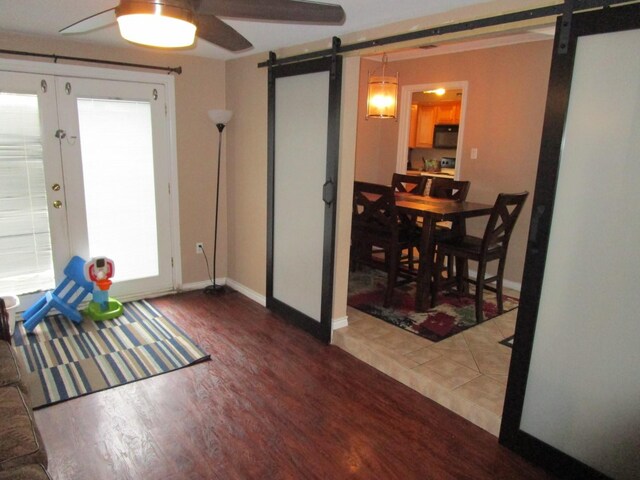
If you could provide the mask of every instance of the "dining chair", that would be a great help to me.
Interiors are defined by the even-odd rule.
[[[428,177],[420,175],[410,175],[397,173],[393,173],[391,187],[397,192],[405,192],[420,195],[424,195],[428,181]],[[401,213],[399,216],[402,223],[408,228],[413,228],[419,231],[421,227],[416,216],[404,213]],[[409,249],[406,255],[401,256],[401,264],[407,265],[410,272],[414,270],[416,261],[414,260],[415,256],[413,249]]]
[[[465,201],[467,197],[470,187],[470,182],[438,177],[434,177],[431,182],[429,192],[429,196],[437,198],[445,198],[458,201]]]
[[[434,177],[431,181],[429,192],[429,197],[448,199],[458,201],[465,201],[470,189],[471,181],[462,181],[449,178]],[[457,219],[453,221],[438,222],[436,225],[435,240],[441,240],[450,239],[459,236],[465,235],[465,226],[464,219]],[[452,280],[454,273],[452,256],[447,256],[447,279]],[[442,272],[439,270],[433,270],[436,272]]]
[[[499,314],[503,313],[503,302],[502,295],[504,270],[509,242],[514,227],[528,195],[526,191],[522,193],[511,194],[503,193],[499,194],[493,207],[485,228],[484,235],[480,237],[466,235],[449,239],[436,240],[436,272],[442,271],[445,257],[451,256],[455,258],[457,290],[465,293],[467,284],[476,284],[475,303],[476,322],[480,323],[483,319],[483,295],[484,289],[495,292],[497,296],[497,305]],[[440,275],[435,275],[432,283],[431,298],[431,306],[435,307],[437,294],[440,289],[441,280]],[[498,260],[497,273],[486,279],[487,263]],[[468,274],[468,260],[478,262],[476,279],[472,279]],[[486,284],[495,283],[495,287]]]
[[[412,249],[419,244],[419,236],[414,229],[408,227],[400,221],[395,202],[394,191],[392,187],[364,182],[355,181],[354,186],[353,206],[352,213],[351,254],[350,260],[352,271],[361,263],[365,263],[376,268],[381,268],[387,272],[387,285],[384,298],[384,306],[388,307],[391,303],[393,292],[396,286],[399,274],[411,280],[415,279],[415,275],[406,270],[400,271],[400,261],[403,251]],[[384,252],[384,262],[377,261],[371,254],[373,248],[378,248]]]
[[[392,178],[392,186],[395,191],[400,192],[415,193],[413,194],[424,195],[425,190],[428,178],[426,176],[416,175],[409,175],[397,173],[393,173]]]

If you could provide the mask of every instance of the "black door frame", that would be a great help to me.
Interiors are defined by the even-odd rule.
[[[334,281],[336,208],[338,177],[342,71],[342,56],[333,55],[328,57],[297,63],[269,66],[268,81],[268,144],[267,241],[267,278],[266,299],[267,307],[283,316],[299,327],[326,343],[330,343],[332,328],[333,298]],[[273,297],[275,178],[275,169],[276,97],[276,79],[285,77],[323,72],[330,72],[328,105],[327,134],[326,178],[323,190],[323,199],[325,203],[323,244],[321,309],[319,322],[294,308]]]
[[[567,19],[559,18],[557,25],[536,183],[520,301],[499,442],[525,457],[564,478],[606,478],[603,474],[520,429],[523,408],[534,340],[536,324],[549,242],[565,124],[567,113],[578,38],[582,36],[636,29],[640,28],[640,3],[577,14],[569,20],[569,25],[564,25]]]

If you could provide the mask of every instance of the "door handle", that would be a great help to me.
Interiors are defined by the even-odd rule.
[[[62,202],[59,200],[55,200],[52,205],[53,205],[54,208],[59,209],[62,207]]]
[[[56,184],[53,184],[51,188],[52,188],[52,190],[57,192],[58,191],[62,188],[61,187],[58,183],[54,183]]]
[[[331,205],[333,202],[335,198],[335,192],[334,185],[331,179],[328,179],[323,186],[323,200],[327,205]]]

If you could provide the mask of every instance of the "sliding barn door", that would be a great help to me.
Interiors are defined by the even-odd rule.
[[[270,68],[269,97],[269,150],[267,306],[283,315],[318,338],[329,343],[331,334],[335,232],[340,90],[340,58],[331,58]]]
[[[538,462],[542,461],[566,478],[601,478],[601,474],[618,479],[638,478],[640,470],[640,335],[638,277],[640,270],[640,216],[637,209],[640,204],[640,56],[640,5],[633,5],[573,16],[568,53],[557,52],[563,36],[558,32],[553,62],[532,220],[512,364],[500,440]]]

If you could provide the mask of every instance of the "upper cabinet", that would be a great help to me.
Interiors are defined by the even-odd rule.
[[[415,131],[415,147],[420,148],[431,148],[433,143],[433,139],[435,120],[435,108],[431,106],[417,105],[417,121]]]
[[[460,124],[460,114],[461,102],[447,102],[439,104],[434,107],[436,111],[435,118],[435,124]]]
[[[409,148],[433,148],[434,125],[439,124],[459,124],[460,120],[460,110],[461,102],[445,102],[435,105],[423,105],[411,104],[411,118],[409,138]]]

